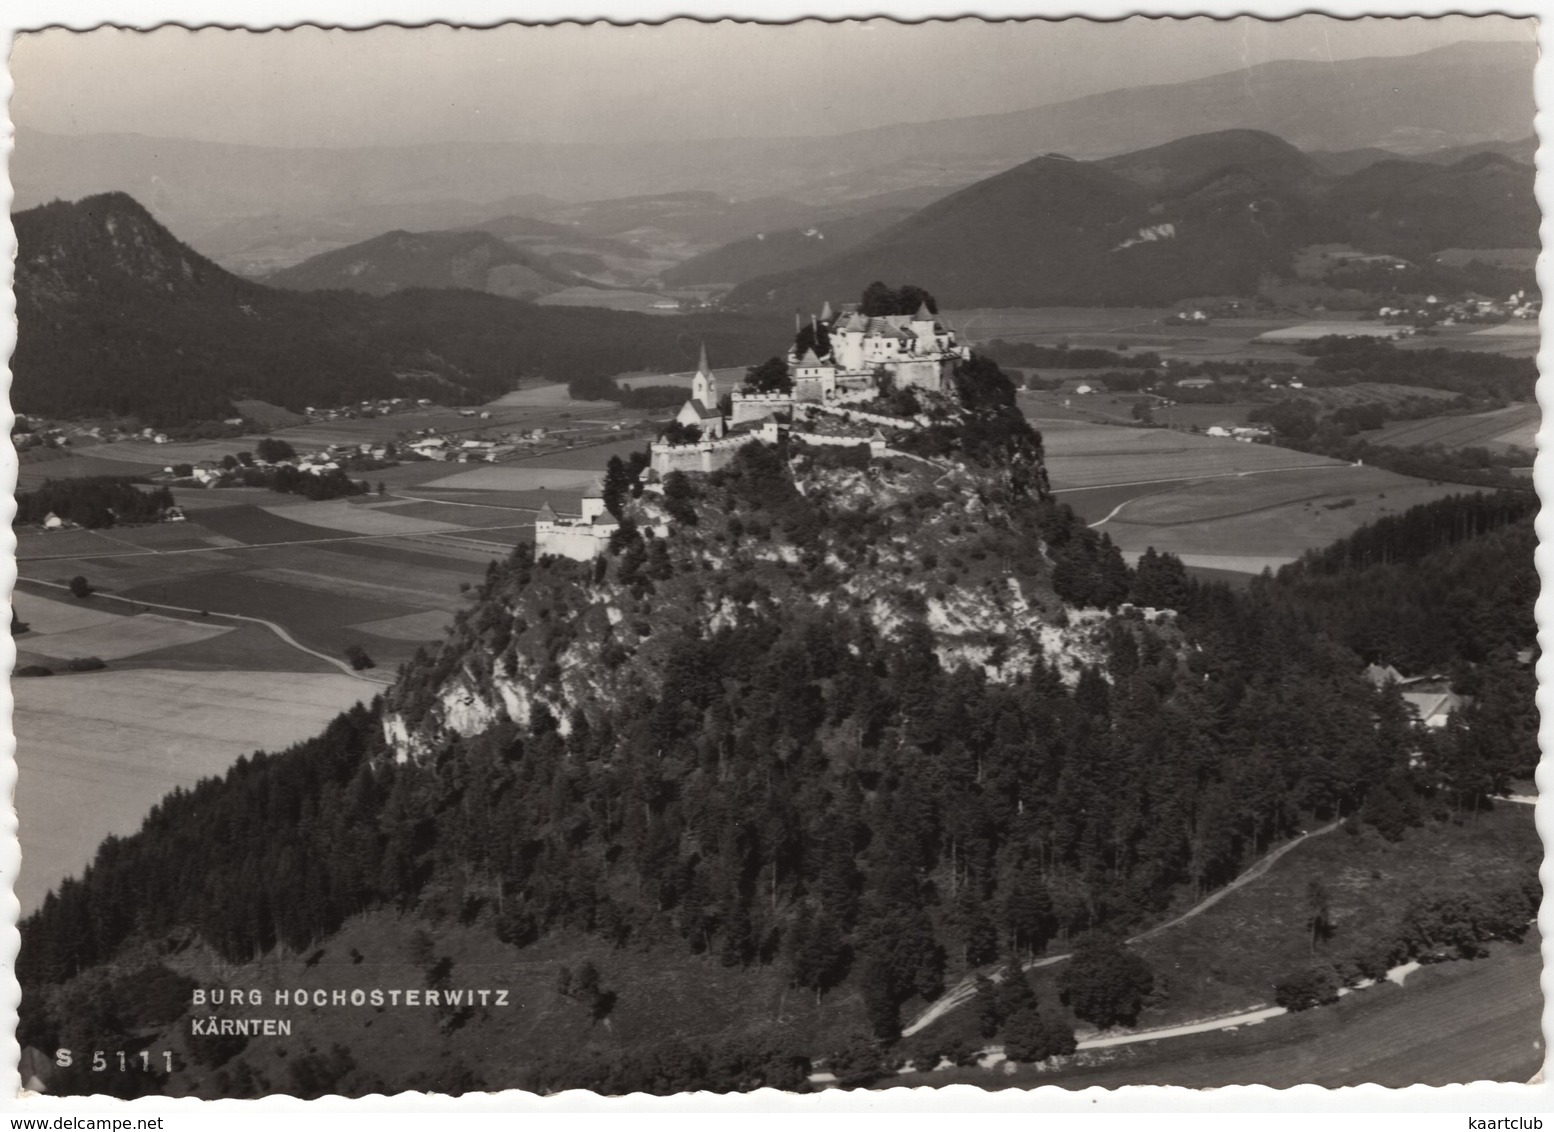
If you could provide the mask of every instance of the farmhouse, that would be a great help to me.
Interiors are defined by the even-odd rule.
[[[1057,391],[1061,394],[1072,394],[1081,395],[1104,394],[1110,391],[1103,381],[1092,379],[1069,379],[1062,382]]]
[[[1435,729],[1445,727],[1451,714],[1465,704],[1464,698],[1448,690],[1435,691],[1403,692],[1401,697],[1413,710],[1424,727]]]

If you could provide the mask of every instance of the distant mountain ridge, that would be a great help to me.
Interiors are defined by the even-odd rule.
[[[521,379],[608,376],[629,370],[686,368],[702,340],[714,357],[733,364],[755,362],[786,320],[704,314],[672,320],[596,309],[555,309],[468,290],[414,288],[379,297],[336,290],[306,294],[264,286],[228,273],[178,240],[128,194],[113,193],[22,211],[13,217],[18,243],[15,289],[18,323],[11,396],[17,411],[51,417],[130,416],[164,427],[231,417],[235,400],[256,398],[291,410],[397,395],[432,396],[446,404],[484,400],[514,388]]]
[[[423,230],[463,226],[490,215],[534,211],[499,203],[518,194],[539,194],[569,202],[697,190],[745,200],[782,197],[814,206],[927,187],[945,190],[1011,168],[1046,150],[1097,159],[1166,143],[1190,123],[1199,133],[1248,128],[1274,133],[1306,151],[1348,151],[1374,146],[1405,155],[1527,138],[1534,114],[1531,77],[1537,49],[1529,42],[1465,43],[1410,56],[1342,60],[1275,62],[1183,83],[1119,90],[1003,114],[894,125],[819,137],[658,140],[627,145],[450,143],[351,149],[278,149],[126,135],[62,136],[19,127],[10,171],[19,207],[125,189],[204,252],[229,266],[239,254],[264,261],[251,225],[266,217],[293,249],[328,232],[335,247],[395,228]],[[752,234],[814,223],[812,215],[778,216],[767,210],[741,230],[671,230],[682,244],[679,259]],[[341,232],[342,218],[363,210],[386,210],[372,227]],[[691,212],[676,225],[698,220]]]
[[[1449,165],[1392,159],[1337,177],[1285,140],[1259,131],[1235,130],[1185,138],[1151,149],[1087,163],[1051,153],[967,187],[819,263],[747,281],[728,294],[729,304],[807,309],[880,278],[935,278],[940,301],[948,306],[1159,305],[1194,296],[1255,293],[1263,276],[1288,276],[1296,247],[1329,241],[1416,258],[1450,247],[1536,247],[1540,212],[1533,197],[1533,169],[1493,152],[1480,153]]]
[[[378,295],[415,287],[466,288],[530,300],[582,282],[574,273],[559,269],[542,256],[517,250],[493,234],[481,230],[416,233],[399,230],[315,257],[267,277],[268,285],[295,290],[347,289]]]

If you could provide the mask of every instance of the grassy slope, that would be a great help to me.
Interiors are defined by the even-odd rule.
[[[1056,1071],[1019,1068],[1011,1078],[971,1068],[908,1078],[903,1083],[1035,1084],[1039,1083],[1208,1085],[1256,1082],[1285,1085],[1317,1080],[1325,1084],[1439,1082],[1485,1076],[1523,1080],[1534,1071],[1542,1053],[1532,1049],[1541,1008],[1537,977],[1539,965],[1535,936],[1519,946],[1495,945],[1492,960],[1448,964],[1414,973],[1403,992],[1388,984],[1344,999],[1338,1006],[1273,1021],[1230,1036],[1219,1032],[1085,1053]],[[1531,807],[1508,803],[1457,824],[1447,821],[1409,831],[1399,843],[1388,842],[1372,831],[1340,831],[1307,840],[1281,859],[1263,878],[1223,898],[1205,913],[1134,947],[1151,963],[1164,993],[1138,1019],[1137,1029],[1150,1029],[1224,1016],[1273,1005],[1273,983],[1284,975],[1344,950],[1367,928],[1394,920],[1414,893],[1429,887],[1489,888],[1515,880],[1542,859]],[[1307,924],[1306,886],[1317,878],[1327,887],[1336,930],[1330,942],[1312,952]],[[1044,1009],[1057,1009],[1056,966],[1030,973]],[[1452,1026],[1464,1044],[1431,1053],[1423,1037]],[[935,1025],[968,1034],[969,1012],[964,1007]],[[1438,985],[1459,988],[1425,1000],[1414,992]],[[1375,1013],[1378,1020],[1362,1028],[1349,1025]],[[1518,1058],[1533,1066],[1522,1075]],[[1504,1034],[1494,1020],[1504,1014]]]

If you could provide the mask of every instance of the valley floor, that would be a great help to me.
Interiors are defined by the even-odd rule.
[[[223,671],[214,673],[138,668],[13,681],[18,773],[15,800],[24,854],[15,890],[24,916],[38,906],[47,892],[67,876],[80,874],[107,835],[127,835],[138,829],[147,812],[175,787],[190,787],[203,778],[221,774],[241,756],[262,749],[276,751],[318,733],[330,719],[375,690],[372,685],[340,673]]]

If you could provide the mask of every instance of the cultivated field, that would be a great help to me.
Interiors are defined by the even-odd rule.
[[[1265,331],[1258,337],[1261,342],[1306,342],[1330,336],[1360,336],[1393,339],[1405,336],[1405,328],[1391,325],[1375,320],[1329,319],[1298,323],[1292,326],[1283,326]]]
[[[1373,520],[1464,490],[1461,485],[1437,485],[1369,467],[1333,465],[1187,484],[1126,503],[1102,527],[1130,560],[1150,547],[1179,556],[1187,565],[1254,573],[1288,564],[1307,551],[1325,546]]]
[[[1054,489],[1093,487],[1145,481],[1192,478],[1336,464],[1334,460],[1267,445],[1250,444],[1164,429],[1143,429],[1058,422],[1036,422],[1043,436],[1049,474]]]
[[[1536,322],[1517,321],[1489,327],[1484,327],[1468,324],[1432,327],[1431,333],[1400,340],[1397,344],[1403,350],[1442,348],[1467,351],[1492,352],[1509,356],[1531,358],[1536,356],[1540,341]]]
[[[547,294],[536,300],[538,305],[572,307],[599,307],[612,310],[631,311],[660,315],[676,315],[681,312],[676,308],[660,308],[655,305],[666,300],[663,295],[649,292],[618,290],[607,290],[582,286],[578,286]]]
[[[1043,435],[1053,493],[1094,526],[1101,526],[1131,561],[1150,547],[1178,555],[1189,566],[1248,574],[1290,563],[1306,551],[1328,544],[1378,517],[1463,490],[1282,448],[1171,430],[1126,428],[1064,421],[1036,421]]]
[[[1377,433],[1366,435],[1370,442],[1395,446],[1439,445],[1446,448],[1512,446],[1532,451],[1536,446],[1536,435],[1542,419],[1541,411],[1536,404],[1513,404],[1505,408],[1484,413],[1433,417],[1393,423]]]
[[[257,491],[248,503],[192,510],[190,522],[120,531],[24,532],[17,541],[21,576],[58,584],[80,574],[104,594],[195,611],[237,614],[279,623],[301,644],[338,659],[350,645],[361,645],[384,672],[410,657],[418,644],[433,642],[467,599],[465,590],[483,580],[486,563],[509,552],[515,541],[533,530],[530,513],[377,499],[365,506],[342,501],[273,503],[290,498]],[[86,628],[56,644],[23,645],[46,657],[116,654],[121,657],[196,641],[212,634],[203,624],[175,640],[167,625],[132,648],[99,641],[100,632]],[[379,636],[372,626],[392,623],[393,631]],[[401,514],[404,506],[418,507],[420,515]],[[112,633],[125,636],[129,630],[110,625]],[[189,621],[159,611],[181,626]],[[150,535],[156,538],[129,541],[129,536]],[[425,635],[410,636],[411,625]]]
[[[237,757],[257,749],[278,750],[317,733],[327,721],[372,690],[371,686],[340,674],[253,672],[182,672],[141,669],[13,681],[18,778],[15,796],[24,855],[16,891],[24,914],[36,907],[51,886],[82,869],[106,835],[134,833],[148,809],[175,786],[192,786],[198,779],[223,772]]]
[[[1166,324],[1163,320],[1176,312],[1169,308],[1015,308],[947,311],[941,315],[969,344],[978,345],[994,339],[1055,345],[1065,343],[1074,346],[1145,349],[1182,361],[1225,360],[1248,355],[1294,361],[1299,360],[1290,343],[1262,342],[1259,336],[1298,324],[1301,319],[1270,317],[1217,319],[1205,324]]]
[[[25,649],[48,660],[61,661],[76,658],[94,657],[107,661],[115,661],[149,652],[195,643],[230,631],[230,627],[189,621],[148,613],[117,618],[102,624],[25,638]]]
[[[98,454],[105,446],[93,446],[84,452],[75,448],[51,449],[32,449],[21,454],[18,472],[17,491],[33,491],[49,479],[63,479],[93,476],[144,476],[149,471],[143,462],[116,458],[106,458]],[[118,455],[120,445],[106,449]]]

